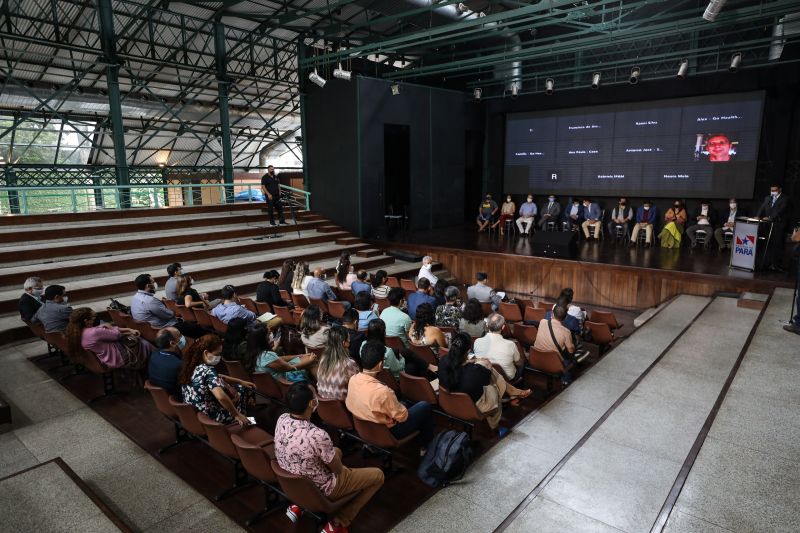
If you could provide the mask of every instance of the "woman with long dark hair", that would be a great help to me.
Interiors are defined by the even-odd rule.
[[[388,273],[384,270],[378,270],[374,275],[372,281],[372,296],[375,298],[388,298],[388,293],[391,288],[386,284],[388,277]]]
[[[413,344],[419,346],[429,346],[434,353],[438,355],[438,348],[448,348],[448,341],[442,330],[435,326],[435,315],[433,305],[426,303],[418,305],[416,312],[416,318],[411,325],[408,335],[409,341]]]
[[[349,259],[349,253],[346,258],[342,256],[336,269],[335,280],[337,287],[344,290],[351,290],[351,283],[357,279],[354,268]]]
[[[504,394],[508,394],[514,403],[531,395],[531,389],[521,390],[508,383],[492,367],[491,363],[485,358],[468,358],[472,342],[470,336],[463,332],[458,332],[453,338],[448,353],[440,359],[438,369],[439,385],[450,392],[459,392],[468,394],[480,412],[485,415],[490,427],[497,428],[502,414],[502,405],[501,401]]]
[[[286,259],[283,263],[277,282],[279,289],[286,290],[290,295],[293,290],[291,285],[293,280],[295,267],[295,261],[291,259]]]
[[[237,422],[243,426],[248,424],[246,409],[255,404],[255,384],[217,373],[215,366],[221,361],[222,341],[218,336],[210,334],[198,338],[183,354],[183,364],[178,380],[183,396],[184,401],[213,420],[225,425]]]
[[[350,377],[360,372],[359,366],[350,356],[349,347],[350,343],[348,330],[341,326],[334,326],[329,330],[326,346],[318,365],[317,372],[317,393],[320,398],[325,399],[345,400]]]
[[[106,368],[144,368],[154,347],[147,341],[141,338],[138,330],[113,326],[109,324],[97,325],[97,315],[90,307],[75,308],[71,313],[65,333],[70,357],[80,361],[87,357],[96,357]]]

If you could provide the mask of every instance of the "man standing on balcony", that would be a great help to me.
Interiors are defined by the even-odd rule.
[[[280,225],[286,224],[283,212],[283,209],[280,197],[280,182],[276,174],[272,165],[267,166],[267,173],[264,174],[261,180],[261,188],[264,195],[268,207],[270,222],[271,225],[276,225],[274,218],[274,213],[273,209],[277,209]]]

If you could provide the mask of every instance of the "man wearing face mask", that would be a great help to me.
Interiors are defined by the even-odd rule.
[[[134,320],[147,322],[157,328],[173,327],[186,336],[196,339],[207,333],[205,329],[192,322],[185,322],[178,319],[173,311],[167,308],[163,301],[154,296],[158,289],[158,284],[150,274],[140,274],[134,281],[137,291],[131,299],[131,315]]]
[[[637,209],[636,218],[636,223],[632,231],[630,242],[631,246],[635,245],[641,230],[645,230],[645,241],[647,245],[652,246],[653,242],[654,224],[658,219],[657,207],[653,206],[651,201],[645,200],[642,206]]]
[[[516,221],[517,228],[518,228],[521,235],[529,235],[534,222],[535,216],[537,215],[538,209],[531,194],[529,194],[525,203],[521,204],[519,211],[519,217]]]
[[[583,200],[584,217],[585,221],[581,225],[585,237],[587,241],[593,239],[598,241],[602,230],[602,213],[598,204],[591,202],[588,198]],[[590,233],[590,227],[594,227],[594,234]]]
[[[561,213],[561,206],[554,195],[550,195],[547,204],[543,205],[541,218],[539,225],[542,230],[546,229],[549,222],[557,223],[559,216]]]
[[[785,236],[787,224],[788,198],[782,195],[782,187],[776,184],[771,186],[769,196],[767,196],[757,212],[756,217],[772,223],[772,229],[764,260],[764,267],[773,271],[783,272],[781,265],[783,257],[783,252],[785,244]]]
[[[611,211],[611,220],[608,224],[608,231],[610,236],[616,236],[616,228],[621,226],[622,230],[623,239],[629,235],[630,226],[630,222],[634,217],[633,209],[627,205],[627,201],[625,197],[620,198],[617,206]]]
[[[438,281],[438,277],[432,273],[432,261],[433,261],[431,256],[424,256],[422,260],[422,264],[420,269],[418,273],[418,279],[423,278],[429,279],[430,285],[435,286]]]
[[[706,232],[706,245],[708,245],[710,241],[710,236],[714,229],[715,221],[710,201],[703,201],[700,207],[696,210],[692,219],[695,223],[686,229],[686,233],[690,240],[692,249],[696,247],[696,231],[701,230]]]
[[[739,209],[736,198],[729,198],[729,210],[722,218],[723,222],[722,226],[717,228],[714,233],[714,236],[720,251],[724,250],[726,247],[730,249],[730,244],[725,244],[725,233],[733,234],[736,216],[746,216],[743,210]]]
[[[72,309],[68,304],[68,297],[64,286],[58,285],[50,285],[45,289],[44,294],[45,301],[42,306],[38,309],[32,318],[32,323],[37,323],[42,325],[46,332],[55,332],[64,331],[69,323],[69,319]]]
[[[569,206],[565,209],[563,219],[564,231],[578,231],[584,219],[584,208],[579,198],[575,198]]]
[[[492,195],[487,193],[484,200],[479,207],[479,213],[476,221],[479,228],[479,232],[483,232],[489,225],[492,221],[499,208],[496,202],[492,199]]]
[[[168,327],[159,331],[155,339],[155,344],[158,351],[151,354],[148,366],[148,379],[151,384],[166,389],[170,395],[174,394],[178,391],[177,382],[182,364],[182,355],[187,343],[186,339],[175,327]]]
[[[18,302],[18,308],[22,321],[30,322],[35,314],[42,305],[42,297],[44,294],[44,287],[41,278],[37,277],[28,277],[24,283],[23,287],[24,291]]]

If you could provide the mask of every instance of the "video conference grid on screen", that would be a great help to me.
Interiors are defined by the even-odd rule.
[[[530,191],[541,194],[613,196],[617,194],[651,197],[723,198],[752,196],[758,151],[764,93],[757,92],[558,110],[543,112],[510,114],[506,117],[505,192],[524,194]]]

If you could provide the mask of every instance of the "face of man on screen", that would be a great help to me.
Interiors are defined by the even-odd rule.
[[[729,139],[724,135],[713,135],[707,139],[706,147],[709,153],[709,161],[714,162],[725,162],[730,160],[730,150],[731,144]]]

